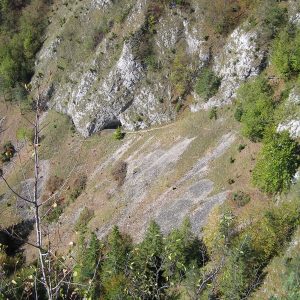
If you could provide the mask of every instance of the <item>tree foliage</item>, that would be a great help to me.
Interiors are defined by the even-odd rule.
[[[196,93],[200,96],[206,101],[211,97],[217,92],[220,85],[220,78],[219,78],[215,75],[213,71],[208,68],[205,68],[201,73],[197,80],[195,88]]]
[[[253,181],[255,185],[265,192],[270,193],[280,193],[288,190],[291,184],[293,176],[296,172],[300,162],[299,150],[299,146],[297,142],[291,139],[288,132],[284,132],[282,133],[276,133],[272,134],[266,138],[261,152],[258,158],[257,163],[253,172]]]
[[[14,88],[18,82],[25,83],[29,81],[33,73],[35,55],[39,49],[42,43],[42,36],[46,25],[45,18],[48,6],[48,1],[44,0],[20,1],[15,0],[11,1],[3,0],[0,3],[0,77],[3,82],[2,87],[7,90]]]
[[[128,255],[131,249],[131,242],[126,236],[122,236],[118,228],[119,227],[114,226],[111,232],[108,237],[106,248],[107,252],[103,263],[101,275],[102,275],[102,282],[104,289],[104,291],[108,299],[118,299],[127,293],[125,291],[127,284],[127,279],[125,275],[126,266],[128,265]]]
[[[242,124],[242,133],[252,141],[260,141],[263,137],[266,129],[272,122],[274,107],[271,96],[271,89],[266,82],[261,76],[242,85],[238,91],[237,99],[239,104],[237,110],[235,114],[236,119],[240,120]]]
[[[273,46],[272,44],[271,62],[278,74],[285,78],[289,78],[292,74],[298,74],[300,71],[300,30],[288,27],[281,31],[278,36],[274,41]]]

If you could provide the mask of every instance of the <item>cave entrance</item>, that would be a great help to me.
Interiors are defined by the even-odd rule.
[[[106,129],[117,129],[117,128],[122,126],[121,122],[118,120],[112,120],[108,122],[107,123],[103,128],[103,130]]]

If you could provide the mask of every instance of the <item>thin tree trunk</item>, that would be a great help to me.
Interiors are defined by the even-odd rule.
[[[48,298],[49,300],[53,299],[52,295],[51,286],[51,279],[47,277],[45,263],[45,258],[50,259],[47,252],[43,254],[43,240],[41,224],[40,211],[40,207],[38,191],[39,175],[39,133],[40,111],[40,93],[38,96],[36,106],[35,128],[34,129],[34,172],[35,176],[34,187],[34,195],[35,219],[36,239],[36,243],[39,250],[39,260],[43,279],[43,283],[46,289]]]

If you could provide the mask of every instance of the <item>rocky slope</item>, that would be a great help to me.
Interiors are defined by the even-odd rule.
[[[179,225],[186,215],[190,216],[194,232],[198,233],[208,214],[215,205],[224,201],[230,192],[242,187],[255,198],[264,197],[251,187],[250,176],[259,145],[250,142],[244,153],[237,152],[237,146],[246,143],[239,134],[231,106],[224,106],[233,103],[238,87],[247,80],[261,73],[268,63],[267,58],[269,49],[265,42],[266,33],[260,24],[252,24],[242,7],[231,11],[235,23],[222,35],[209,27],[201,1],[184,1],[184,5],[177,5],[172,1],[157,5],[157,1],[147,0],[88,0],[84,1],[58,1],[53,4],[44,43],[37,57],[34,75],[32,79],[33,93],[40,92],[46,107],[70,116],[80,135],[75,134],[66,118],[50,110],[43,123],[56,125],[44,131],[42,145],[42,161],[45,168],[43,183],[51,176],[58,175],[67,179],[67,186],[80,173],[87,175],[87,189],[74,203],[65,206],[57,224],[65,231],[57,244],[68,243],[74,233],[71,224],[76,224],[84,207],[95,213],[89,225],[101,237],[107,234],[113,225],[117,224],[138,239],[142,236],[150,219],[155,219],[165,233]],[[299,89],[293,87],[284,103],[284,117],[277,131],[288,130],[295,138],[300,136]],[[211,69],[220,80],[218,91],[209,99],[204,99],[195,92],[195,82],[205,68]],[[104,129],[115,128],[120,125],[128,132],[122,142],[113,141],[109,130],[97,135],[91,135]],[[288,1],[289,23],[299,24],[299,12],[296,1]],[[115,181],[112,170],[120,164],[127,167],[121,183]],[[219,106],[217,120],[209,119],[206,110]],[[7,175],[16,182],[15,170]],[[21,218],[28,216],[21,206]],[[8,138],[4,130],[1,134],[1,139]],[[24,158],[30,160],[28,152]],[[235,156],[230,161],[228,155]]]
[[[203,15],[205,12],[199,1],[190,1],[189,5],[163,4],[156,7],[160,15],[149,30],[149,10],[154,1],[148,0],[135,0],[117,1],[90,1],[69,1],[67,5],[54,6],[44,44],[37,58],[35,75],[32,81],[34,87],[40,86],[48,106],[66,114],[70,115],[78,131],[86,137],[95,132],[120,125],[129,130],[142,129],[152,125],[164,124],[175,119],[181,106],[190,106],[192,111],[231,103],[240,84],[249,78],[258,74],[264,66],[267,50],[264,44],[264,35],[260,27],[251,26],[241,18],[236,27],[228,37],[214,34],[205,24]],[[196,75],[201,73],[202,68],[209,65],[221,80],[219,92],[206,103],[193,90]],[[171,78],[176,71],[174,65],[180,53],[184,54],[189,87],[182,92],[178,93]],[[297,22],[297,16],[294,11],[290,18],[293,22]]]

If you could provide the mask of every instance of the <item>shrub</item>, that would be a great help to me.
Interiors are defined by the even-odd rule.
[[[115,131],[113,136],[115,140],[122,140],[124,138],[125,134],[122,132],[121,127],[118,127]]]
[[[290,43],[291,43],[289,34],[287,30],[285,30],[280,33],[278,37],[274,42],[272,46],[271,62],[274,67],[278,73],[285,77],[289,76],[291,72],[290,51]]]
[[[234,118],[239,122],[241,122],[241,120],[243,113],[243,109],[241,104],[239,104],[236,108],[234,114]]]
[[[259,23],[262,27],[264,31],[264,34],[267,39],[272,38],[274,38],[282,26],[283,26],[287,23],[288,19],[287,11],[285,7],[280,6],[277,0],[264,0],[266,1],[261,1],[261,3],[257,5],[257,9],[256,13],[257,23]]]
[[[63,179],[55,175],[53,176],[52,174],[48,180],[46,185],[46,189],[50,194],[54,194],[62,185],[64,181]]]
[[[211,119],[212,121],[212,119],[216,120],[217,118],[217,109],[218,108],[214,107],[209,111],[209,119]]]
[[[70,195],[70,199],[73,201],[75,201],[82,193],[85,190],[87,181],[87,176],[82,174],[81,174],[74,180],[73,187],[74,187]]]
[[[135,45],[133,49],[134,55],[138,58],[144,63],[146,64],[149,69],[155,70],[160,67],[155,57],[154,46],[153,48],[154,42],[153,37],[156,32],[155,28],[158,21],[164,11],[164,4],[157,0],[152,0],[148,2],[148,6],[145,15],[145,24],[135,37]]]
[[[295,256],[286,260],[285,269],[282,277],[284,291],[285,291],[288,300],[295,300],[300,299],[300,255],[296,254]],[[277,299],[279,298],[274,298]]]
[[[159,225],[153,221],[151,221],[148,228],[143,241],[138,245],[137,245],[133,251],[132,270],[132,275],[131,280],[137,284],[133,293],[133,299],[145,299],[147,294],[149,299],[155,299],[155,294],[157,295],[156,291],[162,290],[160,295],[164,295],[164,290],[160,288],[164,285],[165,279],[162,272],[156,272],[160,269],[163,270],[162,265],[162,258],[165,252],[164,241]]]
[[[300,71],[300,30],[298,29],[292,42],[291,58],[291,62],[292,70],[295,72],[299,73]]]
[[[273,256],[278,254],[283,249],[285,242],[289,241],[294,230],[299,222],[300,212],[299,201],[295,200],[280,203],[268,209],[258,221],[248,228],[248,233],[251,237],[252,244],[251,246],[253,250],[254,258],[257,264],[262,265],[266,264]]]
[[[13,100],[19,102],[20,104],[25,102],[29,102],[28,96],[28,92],[23,84],[17,83],[14,89],[12,89],[12,96]]]
[[[123,161],[119,161],[113,168],[112,171],[112,175],[114,179],[117,183],[119,187],[123,185],[125,179],[127,174],[127,163]]]
[[[245,227],[245,221],[239,225],[244,227],[238,234],[234,235],[232,243],[226,249],[222,249],[221,256],[225,255],[226,257],[224,266],[221,270],[220,275],[218,279],[220,296],[221,299],[240,299],[249,294],[254,286],[261,283],[261,278],[264,273],[265,267],[274,256],[279,254],[284,248],[286,244],[290,239],[294,230],[299,222],[300,211],[299,208],[299,201],[295,200],[274,204],[267,210],[255,221],[249,223],[249,226]],[[237,226],[232,230],[237,233]]]
[[[287,78],[294,73],[299,73],[300,69],[300,30],[295,31],[288,28],[283,29],[279,35],[274,41],[272,47],[271,62],[277,72],[284,77]]]
[[[237,191],[232,194],[232,199],[235,204],[239,207],[243,207],[244,206],[248,203],[249,203],[251,199],[249,195],[242,191]]]
[[[49,223],[57,222],[57,221],[62,214],[63,212],[63,206],[59,205],[56,205],[58,206],[52,207],[50,211],[47,211],[47,214],[45,216],[45,221],[47,221]]]
[[[151,27],[152,23],[156,24],[156,23],[162,15],[164,11],[164,5],[163,1],[155,0],[150,0],[148,4],[147,10],[146,13],[146,19],[148,23],[148,28],[151,32]]]
[[[170,80],[175,90],[175,95],[180,96],[184,95],[187,90],[189,86],[190,80],[190,71],[188,65],[189,60],[184,50],[180,49],[176,54],[173,62],[171,67],[171,71]]]
[[[10,142],[8,142],[3,145],[3,152],[1,154],[1,158],[2,162],[9,162],[14,155],[16,151],[12,143]]]
[[[9,56],[5,56],[7,57],[3,57],[0,66],[0,75],[2,79],[4,82],[4,87],[7,88],[11,87],[13,86],[15,82],[15,78],[18,78],[18,67],[16,62]]]
[[[245,149],[245,147],[248,145],[244,144],[240,144],[238,147],[238,152],[240,152]]]
[[[175,108],[177,113],[179,113],[181,109],[183,106],[183,104],[179,102],[177,103]]]
[[[224,267],[219,279],[220,283],[220,287],[219,288],[222,295],[222,299],[226,299],[237,300],[245,298],[247,294],[247,287],[249,283],[247,273],[250,271],[247,267],[247,263],[242,254],[244,251],[242,243],[236,250],[231,250],[228,254],[227,260]]]
[[[233,184],[235,183],[235,180],[231,178],[228,179],[228,184],[232,185]]]
[[[251,140],[255,142],[259,141],[263,138],[265,130],[272,122],[273,113],[274,107],[271,96],[271,89],[267,83],[261,76],[242,85],[238,91],[238,95],[237,96],[239,104],[241,108],[239,114],[241,114],[240,120],[242,124],[242,133]]]
[[[255,167],[252,174],[254,184],[263,191],[269,193],[280,193],[288,190],[291,184],[292,179],[300,164],[300,157],[299,146],[297,142],[291,139],[288,132],[281,133],[275,133],[266,138],[261,152],[259,156]]]
[[[215,75],[213,71],[208,68],[205,68],[202,73],[197,80],[195,87],[195,89],[196,93],[200,96],[206,101],[214,95],[216,94],[220,85],[220,78],[219,78]]]
[[[153,54],[152,54],[148,56],[144,59],[145,64],[146,64],[148,69],[152,71],[155,71],[159,69],[160,67],[160,65],[158,61],[157,60],[156,56]]]
[[[240,18],[241,12],[240,13],[241,8],[239,4],[240,0],[229,0],[231,1],[217,0],[212,1],[210,0],[201,0],[199,2],[201,6],[204,19],[207,26],[211,29],[220,34],[224,34],[229,32],[238,22]]]
[[[90,240],[88,244],[85,241],[85,233],[81,232],[78,241],[76,265],[75,265],[74,269],[77,275],[74,279],[75,282],[80,284],[80,289],[83,289],[78,292],[84,297],[90,296],[89,299],[99,299],[99,288],[100,283],[97,279],[99,278],[99,270],[98,266],[101,253],[101,246],[100,242],[97,238],[96,234],[93,231],[90,236]]]

